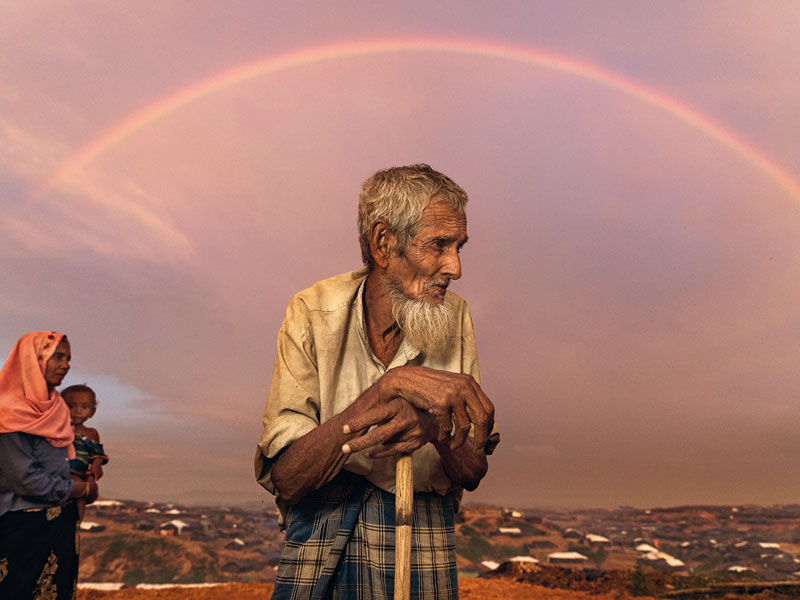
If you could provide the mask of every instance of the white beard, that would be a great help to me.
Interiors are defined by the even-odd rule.
[[[438,354],[446,350],[455,322],[455,317],[452,309],[443,301],[437,305],[431,303],[423,298],[410,298],[404,294],[400,283],[387,278],[387,288],[391,297],[393,315],[398,325],[411,345],[422,352],[428,354]],[[437,284],[446,286],[447,282],[431,281],[426,290]]]

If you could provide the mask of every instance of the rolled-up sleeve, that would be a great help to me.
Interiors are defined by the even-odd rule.
[[[279,454],[293,442],[308,433],[320,424],[320,404],[319,377],[308,310],[300,299],[294,298],[288,307],[284,321],[278,334],[277,351],[270,388],[263,419],[263,433],[256,452],[255,461],[255,472],[258,482],[271,493],[277,494],[271,479],[271,468]]]
[[[17,433],[5,433],[0,435],[0,490],[11,493],[15,496],[30,502],[50,504],[61,504],[68,498],[73,486],[72,482],[68,477],[68,467],[56,448],[52,448],[53,457],[36,457],[36,450],[30,443],[30,436]],[[58,465],[59,459],[65,465],[62,473],[51,472],[42,465]],[[47,443],[43,441],[42,449],[49,450]]]

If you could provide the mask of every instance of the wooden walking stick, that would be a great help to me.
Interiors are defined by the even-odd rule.
[[[413,463],[411,454],[401,454],[397,460],[396,466],[395,517],[396,524],[395,543],[395,563],[394,600],[410,600],[410,567],[413,512]]]

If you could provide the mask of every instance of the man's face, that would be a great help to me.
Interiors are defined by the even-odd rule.
[[[457,212],[446,204],[437,201],[434,197],[424,211],[419,232],[407,245],[403,256],[392,256],[387,267],[387,275],[402,291],[405,296],[412,299],[422,299],[434,305],[443,303],[449,281],[461,278],[460,250],[467,240],[467,223],[466,216]]]
[[[70,369],[70,363],[71,357],[69,341],[65,338],[62,338],[54,353],[48,360],[45,366],[45,371],[44,376],[49,388],[54,388],[60,385],[62,381]]]

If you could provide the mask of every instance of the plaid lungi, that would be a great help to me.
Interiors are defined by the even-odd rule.
[[[337,478],[289,508],[286,518],[286,534],[272,600],[327,599],[388,600],[393,597],[395,548],[395,512],[394,495],[375,487],[362,477],[343,471]],[[454,599],[458,598],[453,502],[450,496],[441,496],[435,493],[415,493],[414,500],[411,558],[411,598],[422,600]]]

